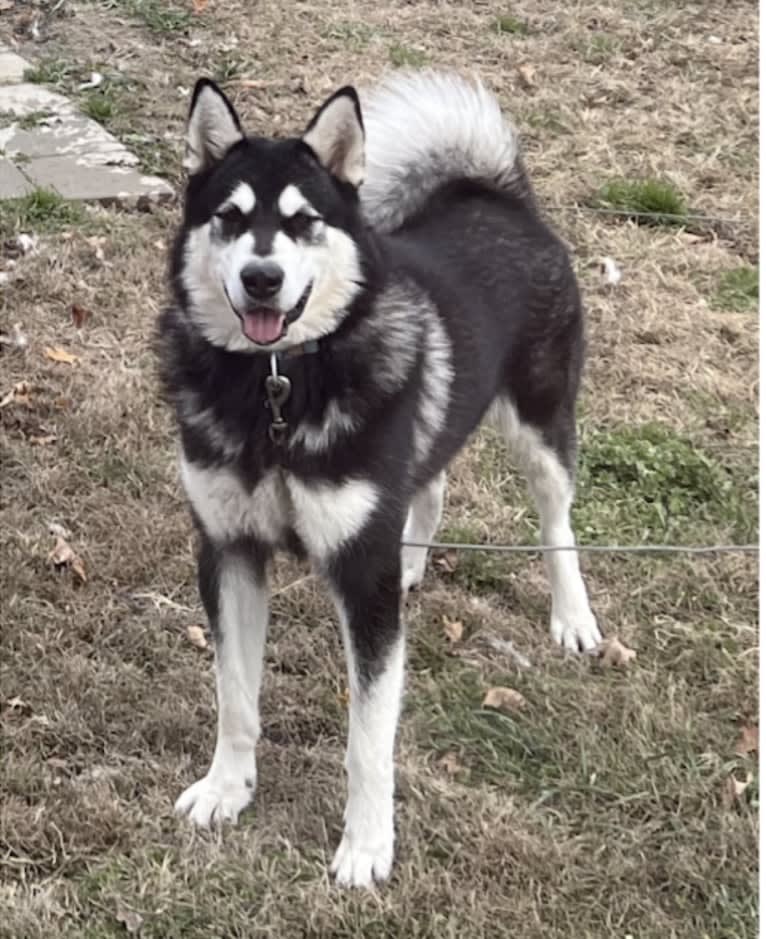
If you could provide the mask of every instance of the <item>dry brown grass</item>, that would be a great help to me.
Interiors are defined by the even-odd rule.
[[[144,937],[250,936],[589,937],[743,937],[755,934],[757,779],[733,805],[724,793],[726,779],[756,771],[754,758],[735,752],[740,728],[756,719],[757,569],[750,556],[674,559],[588,557],[584,563],[595,608],[606,629],[639,651],[630,672],[605,673],[592,663],[562,656],[547,644],[547,591],[539,559],[465,556],[452,574],[435,564],[409,605],[410,675],[399,749],[397,867],[391,884],[374,894],[341,893],[327,879],[326,866],[340,830],[344,723],[342,655],[329,604],[315,581],[289,562],[279,564],[264,697],[258,796],[239,828],[212,836],[195,835],[171,816],[172,799],[202,769],[213,750],[214,712],[211,653],[189,644],[184,629],[201,618],[193,580],[190,526],[176,481],[172,428],[158,400],[148,337],[164,294],[161,254],[177,209],[143,216],[99,210],[63,234],[42,223],[39,251],[17,262],[10,285],[0,289],[0,330],[21,323],[27,348],[0,347],[0,398],[20,380],[32,383],[31,398],[0,408],[2,487],[1,605],[0,937],[106,937],[126,934],[125,913],[140,914]],[[682,454],[678,525],[689,542],[755,538],[756,316],[717,309],[712,300],[721,274],[753,258],[757,174],[755,12],[751,3],[681,5],[649,2],[555,4],[523,0],[512,7],[527,34],[500,33],[491,25],[507,8],[492,3],[215,3],[185,30],[149,31],[169,5],[160,0],[118,0],[110,4],[65,3],[43,25],[44,45],[29,41],[21,3],[2,16],[0,35],[15,35],[25,55],[71,65],[62,87],[105,62],[115,128],[175,178],[186,90],[199,72],[223,75],[252,126],[265,133],[298,129],[324,94],[343,81],[372,79],[402,54],[478,72],[496,90],[525,134],[530,169],[546,205],[572,207],[613,177],[656,175],[672,180],[696,209],[745,222],[701,237],[621,223],[583,211],[550,212],[575,252],[589,311],[590,358],[581,418],[585,437],[632,459],[630,429],[652,421],[668,429],[667,452]],[[453,467],[444,536],[526,542],[534,527],[527,499],[491,435],[482,435]],[[664,540],[642,492],[615,475],[583,481],[578,521],[590,540]],[[84,587],[51,569],[49,522],[64,523],[88,568]],[[497,683],[517,687],[529,706],[513,719],[480,711],[484,689]],[[605,289],[596,262],[603,254],[616,258],[626,277],[617,290]],[[718,500],[695,453],[724,473],[731,492]],[[451,650],[440,632],[444,615],[464,621],[465,639]],[[46,360],[45,346],[63,346],[80,357],[75,367]],[[509,639],[533,664],[526,670],[491,645]],[[93,312],[81,332],[70,323],[73,301]]]

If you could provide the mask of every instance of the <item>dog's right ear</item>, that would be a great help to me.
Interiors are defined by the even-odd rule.
[[[211,80],[203,78],[198,80],[193,93],[187,125],[186,138],[186,150],[183,165],[192,175],[200,172],[222,158],[230,148],[244,137],[238,116],[233,106],[220,88]]]

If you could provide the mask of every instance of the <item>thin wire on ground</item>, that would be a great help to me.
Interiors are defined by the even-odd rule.
[[[415,547],[439,550],[467,550],[506,553],[548,553],[558,551],[575,551],[579,553],[644,553],[669,554],[757,553],[760,545],[754,544],[686,545],[652,544],[628,545],[599,545],[593,544],[571,545],[542,545],[520,544],[516,545],[432,542],[418,542],[402,541],[403,547]]]

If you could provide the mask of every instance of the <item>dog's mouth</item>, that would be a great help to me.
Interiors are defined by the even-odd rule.
[[[300,317],[304,310],[311,292],[313,284],[309,283],[296,304],[287,312],[265,305],[252,307],[242,312],[233,304],[224,286],[227,297],[233,310],[241,321],[243,334],[253,342],[259,345],[270,345],[282,338],[286,333],[289,325]]]

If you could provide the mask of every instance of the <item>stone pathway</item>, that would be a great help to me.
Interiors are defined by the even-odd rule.
[[[11,51],[0,46],[0,199],[19,198],[39,188],[53,190],[68,199],[108,203],[121,202],[160,201],[170,197],[174,191],[165,180],[140,173],[138,158],[98,123],[84,115],[71,100],[40,85],[23,82],[24,74],[30,64]]]

